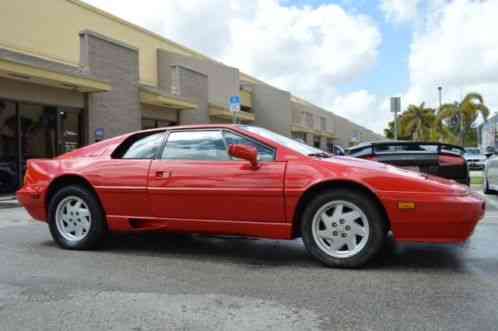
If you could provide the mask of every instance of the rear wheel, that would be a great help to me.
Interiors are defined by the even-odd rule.
[[[381,250],[387,231],[386,221],[375,202],[365,195],[351,190],[338,190],[336,191],[329,191],[319,195],[312,200],[305,209],[301,223],[303,240],[307,249],[311,255],[326,265],[332,267],[359,267],[365,264]]]
[[[51,234],[55,242],[63,248],[79,250],[90,249],[94,248],[101,243],[107,231],[104,214],[95,196],[85,188],[80,186],[67,186],[56,192],[49,204],[49,226]]]

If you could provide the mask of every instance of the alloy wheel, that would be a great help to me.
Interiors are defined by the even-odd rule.
[[[319,248],[327,254],[336,258],[347,258],[358,254],[366,245],[368,241],[370,233],[370,229],[368,219],[363,211],[356,205],[350,202],[341,200],[339,201],[332,201],[325,204],[315,213],[312,223],[312,235]]]
[[[79,241],[85,238],[89,233],[92,221],[91,213],[85,201],[79,197],[75,196],[68,196],[59,202],[56,209],[55,218],[57,229],[61,236],[70,241]]]

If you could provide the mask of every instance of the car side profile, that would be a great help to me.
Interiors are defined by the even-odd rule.
[[[432,243],[461,243],[468,239],[485,210],[485,203],[467,187],[452,181],[410,171],[377,162],[341,156],[332,156],[322,151],[262,128],[242,125],[198,125],[163,128],[132,133],[113,138],[70,152],[52,160],[29,160],[24,185],[17,193],[18,199],[35,219],[48,223],[51,234],[56,243],[65,249],[91,249],[97,247],[109,232],[158,231],[231,235],[284,239],[302,238],[308,253],[329,267],[359,267],[371,260],[380,250],[390,230],[398,241]]]

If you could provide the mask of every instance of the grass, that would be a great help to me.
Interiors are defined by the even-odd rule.
[[[471,185],[482,185],[483,183],[483,177],[481,176],[474,176],[470,178],[471,180]]]

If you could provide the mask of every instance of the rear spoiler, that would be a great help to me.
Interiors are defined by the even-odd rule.
[[[464,150],[462,147],[455,145],[436,142],[405,142],[393,141],[391,142],[375,142],[368,144],[364,144],[348,149],[348,154],[354,154],[355,152],[365,148],[371,147],[371,155],[400,154],[428,154],[439,155],[446,154],[463,156]]]

